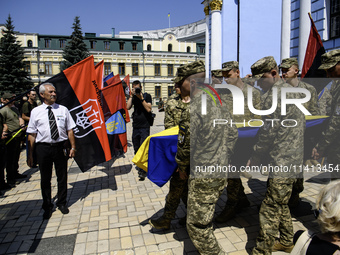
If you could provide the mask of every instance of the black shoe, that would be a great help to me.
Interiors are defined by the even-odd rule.
[[[145,179],[145,177],[139,177],[139,181],[144,181]]]
[[[15,174],[15,179],[22,179],[27,178],[27,175],[22,174],[18,173]]]
[[[69,210],[66,205],[60,205],[62,206],[58,206],[58,208],[62,213],[63,214],[68,214],[69,212]]]
[[[12,186],[7,183],[2,184],[0,186],[0,190],[7,190],[12,189]]]
[[[52,209],[47,209],[49,210],[45,210],[43,215],[43,219],[50,219],[52,214]]]
[[[8,181],[7,179],[7,184],[11,185],[13,188],[17,183],[17,181],[15,179],[11,180],[13,179],[9,179]]]

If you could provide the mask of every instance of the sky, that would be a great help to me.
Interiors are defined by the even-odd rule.
[[[169,22],[168,13],[170,13],[170,26],[175,27],[195,22],[205,18],[204,7],[201,0],[60,0],[56,1],[44,0],[0,0],[0,24],[5,24],[10,13],[16,31],[23,33],[34,33],[54,35],[70,35],[72,32],[72,25],[76,16],[80,16],[80,21],[83,33],[87,32],[99,34],[111,34],[113,27],[117,35],[120,31],[136,31],[160,29],[169,28]]]

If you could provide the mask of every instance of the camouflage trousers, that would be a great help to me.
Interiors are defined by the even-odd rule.
[[[230,174],[228,175],[227,184],[227,205],[230,206],[236,206],[240,199],[244,198],[247,199],[245,194],[244,192],[244,188],[242,184],[242,182],[240,178],[240,173],[238,172],[236,173]]]
[[[294,236],[292,221],[290,211],[288,206],[288,202],[291,196],[293,184],[295,180],[294,178],[288,178],[277,177],[273,178],[268,178],[268,184],[267,191],[259,212],[259,217],[260,231],[256,241],[256,245],[252,253],[253,255],[262,254],[268,255],[272,253],[272,247],[274,244],[275,239],[279,232],[280,236],[280,243],[284,245],[289,246],[293,244],[293,234]]]
[[[173,219],[175,216],[176,211],[181,199],[185,205],[187,205],[188,191],[188,180],[183,180],[179,177],[179,173],[175,172],[172,176],[170,180],[170,185],[169,192],[166,198],[166,200],[163,217],[167,219]]]
[[[226,179],[216,178],[189,178],[189,190],[188,194],[187,217],[187,230],[191,240],[201,255],[202,254],[206,255],[219,254],[225,254],[222,248],[219,244],[213,232],[214,231],[212,222],[215,210],[216,203],[224,189],[226,183]]]

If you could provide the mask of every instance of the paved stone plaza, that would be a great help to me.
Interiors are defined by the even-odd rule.
[[[113,162],[103,164],[83,173],[79,169],[73,160],[69,160],[68,191],[68,205],[71,213],[64,215],[56,209],[49,220],[42,220],[43,211],[41,207],[42,203],[40,188],[40,175],[38,169],[30,169],[26,164],[26,151],[21,152],[19,173],[27,174],[28,178],[21,181],[17,186],[0,197],[0,254],[80,254],[142,254],[198,254],[190,239],[184,226],[179,225],[178,220],[185,215],[185,208],[182,203],[177,211],[176,217],[172,222],[171,230],[165,231],[154,231],[148,223],[150,217],[156,218],[161,215],[168,189],[168,184],[160,188],[147,179],[139,182],[138,174],[131,161],[133,157],[133,149],[131,141],[132,126],[128,123],[128,139],[129,147],[125,157],[120,158]],[[266,177],[249,179],[242,178],[248,198],[251,202],[251,207],[242,212],[234,219],[224,224],[215,224],[215,234],[223,248],[230,254],[249,254],[255,242],[258,232],[258,207],[264,197],[266,189]],[[305,177],[305,189],[302,194],[303,199],[298,208],[293,213],[294,231],[309,228],[317,228],[313,213],[315,199],[321,187],[330,180],[327,178]],[[163,120],[165,115],[152,108],[157,115],[154,126],[150,129],[152,134],[164,130]],[[226,197],[225,192],[221,197],[216,207],[216,213],[220,212],[225,203]],[[57,190],[55,173],[52,182],[52,194],[55,195]],[[326,175],[322,172],[318,177]]]

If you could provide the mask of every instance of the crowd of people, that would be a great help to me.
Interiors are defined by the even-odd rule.
[[[202,60],[180,66],[175,79],[175,87],[179,89],[177,94],[168,99],[165,109],[164,126],[168,128],[178,125],[179,129],[176,160],[179,166],[170,179],[170,189],[166,199],[163,215],[157,219],[149,219],[151,227],[158,229],[168,229],[181,199],[187,208],[187,215],[178,222],[186,225],[190,238],[200,254],[225,254],[213,232],[213,219],[217,222],[225,222],[233,218],[237,212],[250,205],[243,188],[239,172],[225,174],[217,173],[213,176],[209,173],[197,173],[197,166],[225,165],[232,164],[238,167],[242,165],[255,166],[265,163],[274,166],[303,166],[307,164],[318,164],[321,157],[326,157],[329,164],[338,169],[340,161],[339,141],[340,129],[340,89],[337,78],[340,78],[340,49],[323,54],[321,67],[333,81],[330,91],[325,87],[318,94],[314,87],[300,80],[298,63],[295,58],[284,59],[279,66],[273,57],[265,57],[255,62],[251,67],[252,74],[241,80],[237,61],[225,62],[221,69],[212,71],[213,84],[221,84],[224,80],[227,84],[236,86],[243,91],[246,106],[248,95],[248,88],[255,85],[252,91],[253,106],[257,109],[266,110],[271,109],[273,102],[273,90],[277,91],[277,109],[261,118],[279,120],[271,125],[262,125],[255,139],[238,140],[238,131],[234,125],[221,125],[213,126],[213,121],[220,118],[231,119],[235,122],[260,118],[246,108],[243,116],[233,115],[232,94],[216,89],[221,97],[224,107],[218,107],[211,100],[207,102],[207,114],[201,114],[202,85],[205,77],[205,67]],[[269,172],[265,197],[259,209],[259,221],[260,229],[252,254],[270,254],[274,251],[283,251],[289,253],[294,249],[294,231],[289,207],[296,207],[300,200],[299,195],[303,190],[303,172],[287,171]],[[339,250],[340,213],[339,200],[339,169],[331,173],[332,198],[318,198],[317,208],[325,215],[332,228],[323,228],[323,234],[318,237],[325,241],[333,242],[332,249]],[[292,87],[307,89],[312,97],[303,105],[311,115],[330,115],[329,121],[320,133],[318,139],[309,136],[306,127],[305,115],[296,104],[287,105],[285,114],[281,114],[281,90],[293,88]],[[226,186],[228,200],[222,212],[214,219],[215,204]],[[287,93],[286,98],[293,101],[304,98],[303,93]],[[336,204],[327,215],[323,208],[329,207],[332,202]],[[280,125],[281,121],[295,121],[288,126]],[[315,254],[310,247],[308,254]],[[314,238],[310,245],[315,245]],[[326,191],[319,196],[325,195]]]
[[[257,166],[264,163],[273,166],[302,166],[308,164],[317,164],[320,158],[327,157],[327,162],[337,169],[340,163],[340,88],[339,84],[340,72],[340,50],[334,50],[322,55],[321,69],[325,70],[329,78],[333,79],[331,89],[324,88],[318,93],[314,87],[300,80],[298,61],[294,58],[283,59],[279,66],[271,55],[260,59],[251,66],[252,74],[241,79],[238,61],[224,62],[220,69],[212,71],[212,84],[205,85],[205,65],[203,61],[196,61],[179,67],[174,81],[176,93],[160,106],[165,112],[164,125],[166,129],[179,126],[176,160],[178,167],[170,179],[170,188],[167,196],[163,215],[157,219],[149,219],[150,226],[157,229],[169,229],[181,199],[187,208],[187,215],[180,220],[180,224],[186,225],[188,233],[194,245],[201,254],[226,254],[214,235],[213,222],[227,222],[243,209],[250,205],[240,178],[241,174],[246,177],[252,177],[238,171],[232,173],[218,172],[212,174],[204,171],[198,172],[195,166],[232,165],[238,169],[242,166]],[[27,165],[33,168],[39,165],[43,203],[43,219],[50,219],[54,206],[51,199],[51,184],[52,168],[54,163],[58,183],[57,206],[63,214],[69,213],[66,200],[67,194],[67,159],[75,156],[76,146],[73,130],[75,124],[67,108],[56,103],[57,92],[52,83],[45,83],[39,86],[39,94],[44,102],[38,106],[36,102],[37,93],[33,90],[28,93],[26,101],[16,107],[14,99],[16,95],[5,92],[1,99],[4,106],[0,111],[0,127],[1,131],[0,150],[0,190],[13,188],[18,179],[28,177],[18,172],[19,165],[20,145],[25,140],[27,148]],[[315,254],[316,249],[339,251],[340,225],[339,171],[333,171],[331,177],[332,181],[320,193],[317,203],[317,213],[322,233],[299,232],[294,236],[292,221],[289,207],[296,207],[300,200],[299,195],[303,190],[303,172],[287,171],[270,171],[268,175],[267,190],[259,210],[259,221],[260,229],[252,254],[270,254],[274,251],[294,252],[298,254],[299,243],[307,244],[305,254]],[[151,94],[143,93],[140,81],[134,81],[127,103],[127,109],[134,107],[132,141],[135,153],[150,134],[150,127],[153,123]],[[280,100],[299,100],[305,96],[301,93],[287,93],[283,99],[280,92],[295,87],[309,91],[311,98],[302,105],[313,115],[330,115],[329,121],[320,132],[319,139],[308,135],[304,113],[297,104],[288,104],[283,115]],[[235,122],[247,122],[254,119],[268,119],[279,120],[261,126],[256,137],[248,139],[240,139],[235,125],[212,125],[222,116]],[[224,83],[237,87],[242,93],[245,106],[251,100],[254,108],[258,110],[271,110],[276,97],[278,107],[264,116],[257,115],[249,107],[245,107],[243,116],[234,114],[233,94],[229,90],[217,89],[217,84]],[[206,85],[209,89],[215,86],[222,99],[221,107],[210,98],[206,98],[206,111],[202,112],[203,89],[199,89]],[[215,204],[226,187],[228,200],[221,213],[214,220]],[[141,182],[145,179],[146,173],[141,169],[137,168]],[[70,148],[65,148],[65,141],[70,142]],[[3,172],[6,167],[6,180]],[[283,121],[288,125],[280,125]]]

